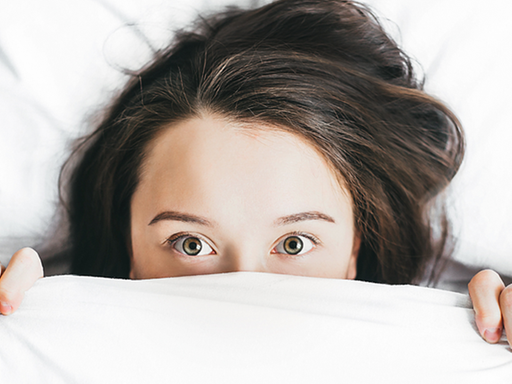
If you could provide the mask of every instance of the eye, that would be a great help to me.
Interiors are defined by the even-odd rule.
[[[313,239],[303,235],[292,235],[287,237],[276,245],[276,246],[272,251],[272,253],[277,253],[290,255],[294,256],[303,254],[309,252],[314,247],[317,242]]]
[[[191,236],[182,236],[177,239],[170,242],[176,251],[185,255],[192,256],[200,256],[207,255],[215,253],[211,247],[203,240],[197,237]]]

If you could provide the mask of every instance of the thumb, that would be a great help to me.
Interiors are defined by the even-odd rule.
[[[3,272],[0,279],[0,313],[7,315],[17,310],[23,300],[24,294],[39,278],[43,277],[43,267],[39,256],[36,251],[30,248],[23,248],[15,253],[12,257],[7,267]]]

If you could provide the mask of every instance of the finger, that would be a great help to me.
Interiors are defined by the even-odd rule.
[[[12,257],[8,265],[0,279],[0,313],[7,315],[17,310],[23,298],[24,294],[39,278],[43,276],[43,270],[40,258],[36,251],[30,248],[23,248],[15,253]]]
[[[481,335],[487,342],[495,343],[500,339],[502,332],[502,315],[500,307],[500,295],[505,286],[499,275],[495,272],[491,270],[483,270],[474,276],[468,286],[469,293],[472,301],[475,314],[475,318],[476,324]]]
[[[508,285],[501,293],[500,296],[500,305],[502,313],[504,326],[507,334],[507,338],[510,346],[512,346],[512,285]]]
[[[2,275],[6,268],[0,263],[0,276]]]

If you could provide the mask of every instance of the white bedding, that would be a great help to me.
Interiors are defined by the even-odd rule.
[[[475,329],[472,310],[467,295],[413,286],[390,286],[351,281],[256,273],[236,273],[138,281],[66,276],[41,279],[26,295],[24,304],[14,315],[0,318],[0,383],[341,383],[505,383],[512,381],[512,353],[504,337],[498,345],[489,345],[482,340]]]
[[[238,273],[144,281],[131,281],[63,276],[44,279],[28,292],[17,314],[0,318],[0,383],[159,383],[250,383],[341,383],[503,383],[512,382],[512,353],[504,337],[498,345],[487,345],[477,333],[467,295],[418,287],[377,285],[359,282],[251,273]],[[22,246],[36,245],[49,233],[56,201],[57,172],[67,155],[69,141],[84,132],[84,120],[123,82],[119,67],[135,68],[134,59],[147,58],[148,48],[140,32],[157,48],[175,28],[186,24],[199,10],[214,9],[229,3],[248,4],[250,0],[44,0],[0,0],[0,261],[6,265],[13,252]],[[449,103],[460,117],[468,135],[468,157],[453,186],[451,208],[459,244],[454,257],[468,266],[489,266],[504,274],[512,275],[512,175],[511,126],[512,52],[510,48],[512,2],[508,0],[436,0],[419,2],[407,0],[369,0],[382,17],[393,20],[385,25],[419,62],[427,76],[426,88]]]

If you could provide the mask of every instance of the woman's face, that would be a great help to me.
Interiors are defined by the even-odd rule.
[[[131,230],[132,252],[130,277],[135,279],[245,271],[266,272],[308,276],[353,279],[356,274],[356,260],[360,241],[355,233],[351,197],[340,186],[327,164],[312,147],[300,138],[289,133],[254,124],[248,130],[211,116],[191,119],[173,125],[161,133],[150,147],[143,165],[140,180],[131,202]]]

